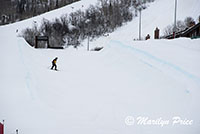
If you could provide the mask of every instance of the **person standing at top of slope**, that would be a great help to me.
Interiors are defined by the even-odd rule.
[[[52,70],[55,66],[55,70],[57,70],[57,66],[56,63],[58,58],[56,57],[52,62],[52,66],[51,68]]]

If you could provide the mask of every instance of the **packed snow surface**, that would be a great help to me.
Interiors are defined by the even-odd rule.
[[[64,11],[72,10],[71,5],[27,20],[0,27],[0,55],[1,59],[0,80],[0,120],[5,118],[5,133],[12,134],[19,128],[19,133],[28,134],[64,134],[68,133],[73,134],[166,134],[200,134],[200,109],[199,105],[200,99],[200,39],[194,40],[183,38],[172,40],[161,40],[133,41],[133,38],[137,38],[138,18],[118,29],[107,37],[102,37],[90,43],[91,47],[98,46],[104,46],[103,50],[98,52],[86,51],[84,47],[77,49],[70,48],[63,50],[41,49],[35,49],[29,46],[23,38],[17,37],[16,28],[20,31],[26,27],[32,26],[34,20],[41,21],[43,17],[50,19],[62,15]],[[157,0],[143,11],[143,34],[153,32],[154,28],[158,26],[161,30],[167,25],[173,23],[173,16],[174,0]],[[181,0],[178,6],[178,19],[183,19],[187,16],[191,16],[197,18],[200,12],[200,0]],[[184,120],[193,120],[191,125],[178,124],[172,125],[172,118],[177,116]],[[83,0],[72,5],[76,8],[86,7],[97,2],[90,0]],[[137,117],[148,117],[148,120],[158,120],[157,124],[137,124]],[[56,57],[58,57],[58,71],[50,70],[51,62]],[[127,124],[127,116],[131,116],[135,118],[134,124]],[[158,119],[165,121],[170,120],[169,124],[162,126]],[[133,123],[131,119],[128,123]]]

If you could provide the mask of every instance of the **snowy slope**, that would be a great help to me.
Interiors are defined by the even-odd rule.
[[[142,11],[142,36],[144,39],[146,35],[150,33],[151,38],[154,38],[154,30],[155,30],[157,26],[160,30],[160,33],[162,36],[164,28],[169,25],[174,23],[174,4],[175,4],[174,0],[157,0],[149,6],[147,9]],[[198,0],[178,0],[177,3],[177,20],[184,20],[184,19],[189,16],[193,17],[198,23],[197,19],[200,13],[200,1]],[[121,37],[120,40],[124,40],[128,42],[133,41],[133,39],[137,39],[139,38],[139,34],[138,30],[139,26],[139,18],[137,17],[130,23],[124,27],[119,29],[117,32],[113,33],[115,38]]]
[[[155,61],[150,56],[143,52],[147,50],[150,52],[151,48],[142,51],[140,43],[137,43],[138,48],[132,47],[124,47],[125,44],[115,41],[111,41],[106,49],[99,53],[88,53],[84,51],[67,50],[63,51],[45,50],[34,50],[24,43],[23,39],[17,39],[18,45],[12,49],[4,46],[4,50],[11,52],[13,56],[7,57],[3,62],[3,68],[1,71],[1,95],[0,101],[1,107],[1,117],[7,120],[7,130],[10,134],[16,128],[20,129],[21,133],[102,133],[147,133],[170,133],[174,134],[185,133],[191,133],[195,134],[199,133],[199,114],[200,110],[198,106],[199,100],[199,75],[195,73],[190,73],[196,78],[190,78],[182,72],[173,68],[173,66]],[[126,126],[124,120],[127,115],[140,116],[147,116],[150,118],[160,118],[169,119],[175,116],[180,116],[183,118],[193,119],[195,123],[191,126],[168,126],[164,127],[152,126]],[[47,69],[52,59],[55,55],[59,57],[58,63],[60,71],[56,72]],[[179,45],[173,41],[168,43],[165,41],[159,41],[161,45],[166,45],[165,48],[170,49],[172,45]],[[185,39],[178,42],[183,42],[187,41],[193,44],[199,52],[199,40],[193,41]],[[184,49],[188,54],[198,58],[192,50]],[[160,58],[165,54],[160,54],[159,58],[166,62],[164,58]],[[193,66],[200,66],[196,63],[199,59],[193,63]],[[158,46],[150,45],[158,49]],[[154,44],[152,40],[149,44]],[[15,43],[11,40],[10,44]],[[178,51],[180,55],[182,50]]]
[[[32,27],[34,25],[32,24],[40,25],[42,21],[44,18],[51,21],[52,20],[53,20],[67,14],[69,15],[72,12],[74,12],[80,9],[80,10],[84,10],[88,8],[90,5],[94,5],[96,4],[98,0],[81,0],[77,2],[75,2],[67,6],[54,10],[51,11],[37,16],[32,18],[30,18],[26,20],[20,21],[16,23],[3,26],[0,26],[0,27],[8,32],[14,34],[17,29],[19,34],[23,29],[24,29],[28,27]]]
[[[34,18],[13,24],[0,27],[0,55],[1,59],[0,82],[0,119],[6,119],[6,133],[14,133],[15,129],[19,129],[19,133],[40,134],[46,133],[51,134],[55,133],[60,134],[70,133],[75,134],[81,133],[98,134],[131,134],[135,133],[140,134],[200,134],[200,110],[199,106],[200,96],[200,40],[192,40],[183,38],[174,40],[161,40],[135,41],[131,40],[137,35],[137,27],[138,22],[137,18],[123,27],[118,29],[108,37],[103,37],[91,42],[91,46],[97,46],[102,45],[106,48],[99,52],[88,52],[83,49],[75,50],[70,48],[65,50],[56,50],[32,49],[22,38],[16,37],[16,29],[20,30],[27,26],[32,26],[32,21],[37,19],[38,23],[42,18],[39,16]],[[152,31],[156,25],[161,29],[173,21],[166,19],[172,17],[168,12],[164,15],[159,13],[163,9],[168,10],[173,9],[173,0],[158,0],[143,12],[143,33]],[[131,115],[135,117],[143,116],[155,119],[161,118],[167,120],[175,116],[179,116],[183,119],[193,120],[193,125],[167,125],[163,127],[156,125],[138,125],[126,126],[125,121],[126,117]],[[196,18],[200,11],[199,4],[199,0],[182,0],[179,6],[179,16],[184,19],[188,15]],[[51,60],[58,55],[58,72],[50,70]],[[49,19],[61,15],[60,9],[43,15]],[[86,1],[77,2],[77,7],[83,4],[88,5],[94,1]],[[71,6],[67,6],[62,9],[71,10]],[[153,22],[150,24],[144,24],[148,22]],[[162,18],[166,18],[165,22]]]

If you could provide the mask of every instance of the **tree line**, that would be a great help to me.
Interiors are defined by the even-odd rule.
[[[11,23],[25,19],[38,15],[42,13],[47,12],[54,9],[70,4],[80,0],[0,0],[0,25]]]
[[[32,46],[34,46],[34,38],[37,34],[37,36],[49,36],[50,47],[58,47],[67,46],[71,45],[77,48],[83,40],[89,37],[91,39],[96,38],[103,35],[107,33],[113,32],[116,28],[120,27],[125,23],[132,20],[134,16],[137,16],[137,12],[132,11],[134,10],[137,11],[137,8],[142,4],[148,2],[152,2],[152,0],[147,0],[142,3],[139,3],[135,0],[99,0],[97,5],[92,5],[85,11],[78,10],[78,11],[67,14],[59,18],[57,18],[53,21],[48,21],[50,20],[43,19],[41,26],[34,25],[33,28],[28,28],[23,31],[22,35],[28,43]],[[45,46],[45,43],[40,45]]]

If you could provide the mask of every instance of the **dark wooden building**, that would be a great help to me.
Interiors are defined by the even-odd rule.
[[[185,37],[196,38],[200,38],[200,21],[199,23],[189,28],[183,32],[181,37]]]
[[[193,26],[186,29],[182,31],[174,33],[170,35],[164,37],[164,38],[171,39],[175,38],[184,37],[193,38],[191,39],[196,38],[200,38],[200,22],[195,25],[193,25]]]

